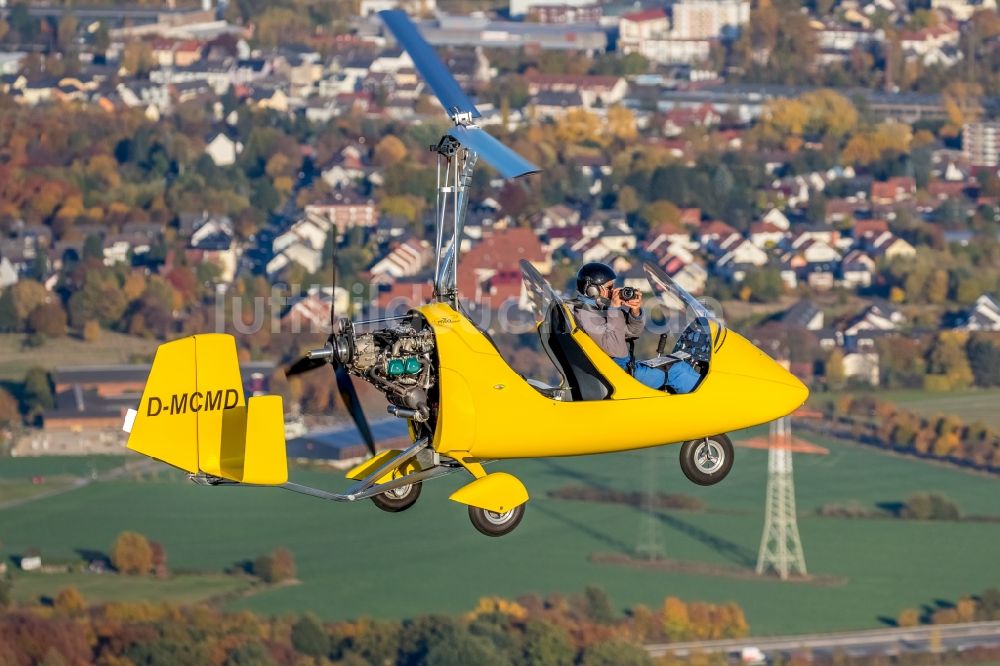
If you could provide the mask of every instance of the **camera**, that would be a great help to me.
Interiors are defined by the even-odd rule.
[[[635,288],[631,287],[622,287],[619,291],[619,295],[622,301],[631,301],[639,295],[639,291]]]

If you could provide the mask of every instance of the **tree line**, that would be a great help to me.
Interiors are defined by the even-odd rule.
[[[880,447],[914,455],[939,459],[990,471],[1000,471],[1000,433],[982,422],[966,423],[954,415],[941,415],[925,417],[904,409],[890,402],[871,396],[858,396],[842,395],[825,407],[825,421],[819,429],[826,433],[872,444]],[[811,429],[819,427],[805,419],[799,419],[801,425]]]
[[[713,604],[668,598],[659,610],[637,605],[626,616],[619,615],[602,587],[590,586],[580,595],[570,597],[526,595],[515,600],[491,597],[481,599],[474,610],[460,616],[428,615],[398,622],[363,619],[347,622],[324,622],[312,614],[265,618],[249,612],[228,613],[206,605],[179,606],[145,602],[117,602],[88,606],[79,591],[72,587],[60,592],[50,606],[31,605],[0,612],[0,663],[16,666],[93,663],[122,665],[129,664],[240,666],[278,666],[308,664],[390,664],[440,666],[503,666],[519,664],[562,666],[651,666],[653,662],[641,645],[645,643],[701,638],[708,639],[746,636],[748,629],[742,610],[735,603]]]

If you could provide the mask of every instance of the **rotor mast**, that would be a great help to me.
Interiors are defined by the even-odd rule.
[[[448,303],[458,308],[457,270],[462,234],[469,203],[469,190],[474,169],[480,157],[498,171],[503,178],[510,179],[541,171],[537,167],[478,127],[475,123],[481,114],[406,13],[400,10],[383,10],[378,14],[391,33],[413,61],[415,67],[441,103],[453,125],[433,149],[437,152],[437,169],[434,295],[435,300]]]

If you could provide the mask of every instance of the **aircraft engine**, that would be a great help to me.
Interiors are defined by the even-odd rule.
[[[388,411],[399,417],[425,421],[430,417],[428,394],[436,384],[435,359],[435,343],[433,331],[416,315],[393,327],[355,335],[349,345],[351,351],[343,361],[350,371],[368,381],[384,392],[391,404]]]

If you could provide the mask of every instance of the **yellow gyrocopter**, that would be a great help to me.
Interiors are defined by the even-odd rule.
[[[472,171],[480,156],[506,178],[516,178],[539,170],[474,124],[480,114],[403,11],[391,10],[379,14],[442,103],[454,124],[438,145],[438,194],[433,301],[400,316],[359,322],[337,320],[325,346],[294,363],[286,373],[292,375],[331,364],[340,393],[372,455],[345,474],[355,482],[341,494],[289,482],[281,396],[244,397],[234,338],[226,334],[196,335],[159,345],[139,406],[127,415],[128,448],[188,472],[196,484],[274,486],[328,500],[352,502],[370,498],[383,511],[400,512],[414,505],[426,480],[465,469],[473,479],[449,496],[467,507],[473,526],[490,537],[510,533],[521,521],[529,495],[524,485],[508,472],[487,472],[483,464],[504,459],[588,455],[680,443],[681,470],[697,485],[721,482],[733,465],[733,446],[725,433],[771,421],[797,409],[808,398],[808,389],[788,371],[734,331],[653,265],[644,265],[647,280],[672,329],[661,334],[657,357],[648,363],[664,367],[683,360],[699,373],[693,391],[679,395],[646,387],[621,368],[575,323],[572,304],[562,299],[529,262],[521,262],[524,289],[530,300],[541,345],[562,379],[556,386],[522,376],[505,361],[489,336],[469,319],[457,297],[457,264]],[[411,443],[405,450],[377,451],[350,376],[362,377],[386,395],[390,414],[407,421]]]

